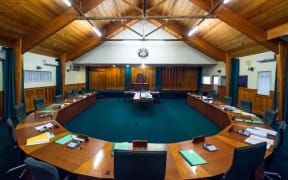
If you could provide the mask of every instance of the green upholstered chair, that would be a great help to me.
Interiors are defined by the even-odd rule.
[[[167,152],[165,151],[136,151],[120,150],[116,150],[115,148],[114,153],[114,176],[116,180],[151,180],[161,180],[165,179],[166,165],[166,160]]]
[[[235,147],[232,163],[229,170],[225,173],[222,179],[229,180],[248,180],[253,179],[253,172],[254,174],[256,168],[264,161],[264,157],[266,150],[266,142],[262,142],[254,145],[249,145],[244,147],[236,148]]]

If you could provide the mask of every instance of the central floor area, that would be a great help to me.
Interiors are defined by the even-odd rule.
[[[159,102],[153,103],[139,103],[125,102],[123,98],[105,98],[97,100],[95,104],[80,114],[64,126],[70,131],[88,135],[95,138],[114,142],[126,141],[130,142],[135,139],[144,139],[149,141],[147,142],[164,143],[171,143],[180,141],[189,140],[196,136],[201,135],[209,136],[218,133],[220,129],[218,126],[187,104],[185,98],[167,99],[163,99]]]

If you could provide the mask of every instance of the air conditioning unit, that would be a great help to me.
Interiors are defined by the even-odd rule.
[[[1,47],[0,48],[0,59],[6,59],[6,54],[5,50]]]
[[[44,59],[43,62],[44,65],[51,66],[58,66],[59,64],[57,61],[48,59]]]
[[[264,56],[257,59],[256,61],[260,63],[269,62],[277,60],[276,59],[275,54],[270,54],[265,56]]]
[[[72,64],[71,63],[70,68],[69,70],[72,71],[80,71],[80,66],[78,65]]]

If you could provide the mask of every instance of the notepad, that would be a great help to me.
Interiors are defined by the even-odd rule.
[[[129,149],[128,142],[117,142],[113,144],[112,155],[113,157],[114,155],[114,149],[123,150],[128,150]]]
[[[62,145],[67,143],[72,140],[72,139],[76,137],[76,135],[73,135],[69,133],[69,134],[66,135],[54,141],[55,143],[62,144]]]
[[[248,123],[257,124],[264,124],[264,122],[260,120],[245,120],[244,122]]]
[[[187,149],[185,150],[180,150],[179,152],[182,156],[191,166],[205,164],[208,162],[205,160],[199,155],[194,151],[191,149]]]
[[[26,145],[32,145],[41,144],[49,142],[50,138],[51,137],[49,132],[44,132],[46,133],[42,133],[38,135],[31,137],[26,140]]]

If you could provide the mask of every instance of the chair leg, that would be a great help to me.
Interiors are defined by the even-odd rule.
[[[270,180],[274,180],[276,179],[272,177],[275,177],[278,179],[281,179],[282,178],[280,174],[275,172],[266,172],[265,170],[264,175],[265,177]]]

